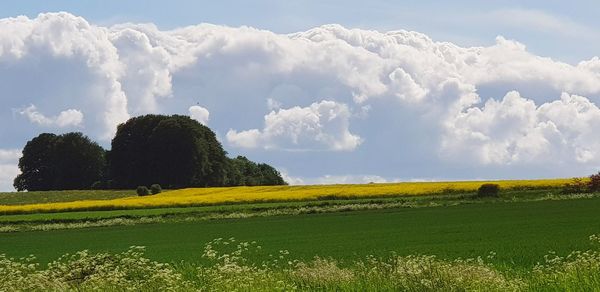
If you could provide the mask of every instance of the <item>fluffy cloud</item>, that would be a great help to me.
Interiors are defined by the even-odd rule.
[[[350,111],[346,105],[330,101],[323,101],[311,104],[308,108],[295,107],[288,109],[282,109],[277,112],[273,111],[264,117],[265,123],[263,130],[252,129],[240,132],[229,130],[226,135],[227,141],[239,147],[253,148],[261,146],[267,149],[274,148],[279,148],[291,150],[352,150],[360,144],[361,139],[349,131],[349,125]]]
[[[22,153],[18,150],[10,149],[0,149],[0,191],[5,190],[9,190],[13,188],[12,185],[14,178],[18,175],[19,171],[17,166],[18,160]]]
[[[587,98],[563,93],[560,100],[542,104],[539,108],[533,100],[523,98],[517,91],[508,93],[501,101],[489,99],[482,108],[470,107],[447,121],[448,132],[442,143],[442,151],[446,151],[453,157],[488,164],[540,163],[553,164],[574,161],[582,163],[600,162],[600,138],[594,132],[600,125],[600,109]]]
[[[159,111],[158,98],[170,96],[172,92],[171,75],[171,56],[164,48],[156,44],[143,32],[125,27],[119,29],[115,29],[107,35],[118,54],[120,63],[124,71],[119,81],[122,86],[122,90],[126,94],[128,102],[128,110],[130,114],[136,115],[155,112]]]
[[[188,110],[189,114],[192,119],[196,120],[201,123],[201,124],[206,125],[208,124],[209,116],[209,111],[205,108],[195,105],[197,106],[191,106]]]
[[[293,34],[280,34],[248,27],[236,28],[203,24],[163,31],[151,24],[123,24],[107,27],[91,24],[84,19],[67,13],[46,13],[32,19],[21,17],[0,19],[0,84],[2,109],[0,118],[0,131],[0,148],[16,149],[41,131],[66,131],[75,126],[107,147],[118,124],[135,115],[150,113],[186,113],[204,123],[208,122],[209,107],[211,128],[225,135],[223,143],[229,152],[250,155],[256,160],[271,161],[302,177],[318,177],[326,174],[373,173],[387,177],[448,177],[448,172],[464,179],[481,173],[498,178],[521,174],[533,176],[573,175],[584,174],[600,162],[598,142],[591,130],[597,127],[597,103],[600,99],[600,62],[598,57],[572,65],[531,53],[523,43],[498,37],[493,45],[482,47],[462,47],[446,42],[438,42],[421,33],[401,30],[384,32],[347,28],[337,25],[326,25]],[[526,167],[546,163],[549,156],[562,172],[536,167],[537,173],[531,175]],[[313,150],[310,157],[303,150]],[[189,107],[198,103],[204,107]]]
[[[283,179],[291,185],[319,184],[323,185],[342,184],[355,184],[378,183],[383,183],[398,182],[401,180],[389,180],[383,177],[376,175],[324,175],[320,177],[312,178],[296,177],[289,175],[285,168],[280,171]],[[424,180],[418,180],[421,181],[426,181]]]
[[[26,116],[31,122],[42,126],[53,127],[58,127],[60,128],[77,126],[81,125],[83,119],[83,115],[81,111],[72,109],[60,112],[59,116],[47,118],[44,114],[40,113],[34,105],[30,105],[30,106],[21,111],[20,110],[20,114]]]
[[[314,184],[355,184],[376,183],[385,183],[389,181],[382,177],[377,175],[325,175],[325,176],[315,179]]]
[[[116,125],[129,117],[127,110],[127,97],[122,88],[120,80],[124,72],[117,50],[111,41],[107,29],[91,25],[82,18],[65,13],[43,14],[34,19],[23,17],[0,19],[0,62],[2,66],[0,70],[0,86],[3,91],[3,108],[18,109],[34,103],[37,107],[35,111],[46,112],[57,112],[65,108],[78,108],[87,119],[81,124],[95,137],[106,140],[110,138],[116,129]],[[4,123],[11,123],[12,116],[2,115],[0,121]],[[73,118],[75,112],[66,112],[62,118]],[[37,119],[37,121],[48,124],[49,119]],[[18,135],[3,129],[8,134]],[[51,123],[58,127],[58,123]]]

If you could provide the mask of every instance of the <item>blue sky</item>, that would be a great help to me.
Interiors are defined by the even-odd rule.
[[[130,117],[147,113],[187,114],[212,128],[230,155],[241,155],[276,166],[292,184],[386,181],[564,177],[584,175],[600,170],[600,137],[595,131],[600,125],[600,24],[600,2],[590,1],[236,1],[0,1],[0,190],[10,190],[12,178],[18,173],[17,162],[24,143],[41,132],[82,131],[108,149],[116,126]]]

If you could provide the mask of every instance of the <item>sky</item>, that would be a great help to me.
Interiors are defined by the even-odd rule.
[[[117,125],[134,116],[151,113],[188,115],[213,129],[230,156],[240,155],[275,166],[293,184],[569,177],[587,175],[600,170],[600,135],[594,132],[600,125],[600,18],[600,3],[594,1],[367,1],[10,1],[0,2],[0,191],[12,190],[12,180],[18,173],[17,162],[24,144],[39,133],[81,131],[108,149]]]

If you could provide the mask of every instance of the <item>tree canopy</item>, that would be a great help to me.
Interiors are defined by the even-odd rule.
[[[146,115],[133,118],[118,126],[116,135],[112,141],[112,150],[106,151],[81,133],[70,133],[59,135],[44,133],[32,139],[25,147],[19,165],[22,172],[14,181],[15,188],[20,191],[26,190],[33,191],[102,188],[125,188],[129,189],[157,184],[167,188],[222,186],[239,186],[280,185],[285,183],[280,174],[275,168],[263,163],[255,163],[242,156],[228,158],[214,132],[209,128],[186,116],[178,115]]]
[[[110,174],[117,187],[128,188],[156,183],[169,188],[192,187],[219,186],[224,184],[225,176],[226,154],[214,133],[209,128],[186,116],[176,115],[171,116],[157,115],[147,115],[134,118],[119,126],[115,137],[112,141],[112,149],[109,156]]]
[[[14,179],[14,187],[20,191],[26,190],[33,191],[60,190],[87,189],[96,181],[101,179],[106,166],[105,151],[97,144],[81,133],[70,133],[59,135],[43,133],[28,142],[24,148],[22,157],[19,161],[19,167],[22,173]]]
[[[228,160],[227,175],[227,185],[234,186],[247,186],[270,185],[285,185],[286,183],[283,179],[278,171],[270,165],[262,163],[255,163],[243,156],[238,156],[235,158]]]

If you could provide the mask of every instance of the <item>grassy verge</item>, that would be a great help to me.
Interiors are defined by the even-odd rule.
[[[549,253],[542,262],[529,269],[517,272],[501,270],[489,261],[495,254],[467,259],[444,260],[434,256],[414,255],[403,256],[393,255],[382,258],[371,256],[356,260],[348,265],[340,265],[335,259],[318,257],[307,261],[291,260],[287,250],[282,250],[258,264],[248,259],[249,254],[263,252],[258,242],[242,242],[231,238],[213,240],[206,244],[201,255],[207,261],[203,264],[181,263],[177,264],[161,263],[145,257],[143,247],[132,247],[121,253],[102,253],[96,254],[85,251],[63,256],[43,268],[31,258],[16,260],[0,255],[0,290],[7,291],[100,291],[278,291],[282,290],[319,291],[596,291],[600,283],[600,253],[595,247],[584,252],[576,251],[563,258]],[[598,243],[598,236],[589,237],[593,243]]]

